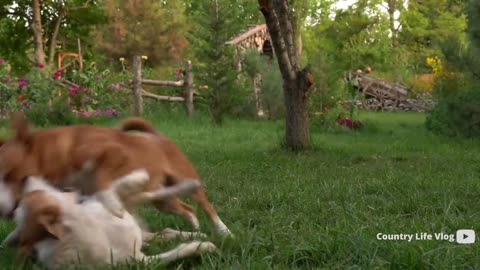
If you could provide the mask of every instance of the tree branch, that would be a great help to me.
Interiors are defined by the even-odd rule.
[[[279,20],[281,34],[286,45],[288,55],[293,68],[296,70],[300,69],[297,64],[297,59],[298,59],[294,44],[294,33],[289,11],[288,1],[278,0],[274,0],[275,11],[278,16],[278,22]]]
[[[57,42],[57,38],[61,24],[62,21],[65,16],[65,9],[62,9],[59,14],[57,20],[55,24],[54,30],[51,37],[49,51],[49,57],[48,64],[51,66],[53,64],[55,53]]]
[[[269,33],[279,65],[282,76],[287,81],[292,81],[296,79],[296,74],[292,67],[282,35],[279,24],[278,19],[274,11],[271,7],[271,3],[270,0],[259,0],[260,9],[265,19],[269,32]]]

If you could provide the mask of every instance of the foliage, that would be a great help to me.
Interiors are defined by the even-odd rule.
[[[92,26],[104,21],[103,13],[95,1],[71,0],[53,0],[51,1],[42,1],[41,9],[41,13],[43,25],[43,32],[47,54],[49,49],[67,51],[77,51],[77,38],[81,40],[82,44],[82,50],[85,56],[90,56],[92,53],[92,45],[97,43],[89,38],[89,34],[92,30]],[[26,0],[0,0],[0,55],[4,56],[12,65],[12,72],[16,75],[27,73],[30,67],[30,61],[33,45],[31,41],[32,32],[31,28],[32,14],[32,1]],[[60,20],[60,28],[56,40],[58,44],[54,48],[52,42],[57,20]]]
[[[126,80],[130,78],[131,74],[124,72],[118,73],[114,73],[107,69],[101,70],[93,63],[83,71],[78,71],[74,70],[71,75],[71,80],[78,85],[70,87],[68,93],[70,97],[73,108],[81,113],[85,116],[98,116],[102,115],[109,116],[115,116],[129,108],[131,100],[131,96],[129,90],[125,84]]]
[[[480,91],[478,87],[471,87],[473,88],[458,91],[449,95],[448,98],[443,98],[430,114],[427,119],[426,123],[426,127],[436,133],[451,136],[478,137],[480,136]]]
[[[246,94],[242,93],[233,62],[234,56],[233,48],[223,45],[231,36],[235,27],[235,23],[233,13],[228,3],[217,1],[198,2],[198,8],[194,14],[197,23],[193,29],[195,36],[191,41],[194,46],[193,52],[199,63],[193,67],[197,70],[195,80],[209,87],[203,91],[208,108],[213,120],[217,124],[222,124],[224,115],[230,113],[244,101]]]
[[[246,51],[243,60],[243,72],[246,73],[250,80],[249,88],[253,90],[253,82],[259,74],[261,80],[260,87],[260,98],[263,109],[270,119],[279,119],[285,117],[285,106],[284,99],[282,78],[275,59],[271,59],[267,56],[259,54],[257,50],[252,49]],[[252,103],[256,102],[255,101],[252,96]],[[255,107],[255,103],[251,106]]]
[[[103,117],[115,117],[129,109],[130,101],[130,94],[123,84],[130,75],[127,73],[111,74],[108,69],[101,71],[96,69],[95,65],[91,65],[84,71],[73,70],[70,74],[65,74],[60,69],[52,73],[43,66],[33,67],[25,76],[16,78],[10,75],[10,66],[4,59],[0,59],[0,88],[1,92],[0,99],[0,109],[2,117],[8,117],[11,112],[22,111],[38,126],[50,125],[71,124],[82,118]],[[62,84],[65,77],[74,82],[67,92]]]
[[[102,3],[103,10],[108,18],[108,23],[98,26],[94,36],[97,41],[98,47],[110,62],[115,62],[121,57],[131,60],[134,55],[146,55],[149,59],[149,64],[156,65],[174,60],[179,60],[183,54],[183,50],[187,44],[184,34],[186,29],[186,24],[183,4],[179,1],[163,1],[149,0],[139,1],[107,0]]]

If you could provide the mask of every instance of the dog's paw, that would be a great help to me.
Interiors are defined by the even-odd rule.
[[[126,192],[128,193],[133,192],[137,192],[143,189],[144,185],[148,182],[150,178],[148,173],[146,169],[138,169],[134,170],[130,173],[118,179],[114,182],[114,189],[115,189],[121,193]]]
[[[209,252],[210,253],[218,253],[218,249],[217,248],[212,242],[204,241],[195,241],[189,244],[194,245],[196,245],[196,252],[194,252],[198,255]]]
[[[142,182],[144,183],[148,181],[149,179],[149,174],[147,170],[143,168],[139,169],[136,169],[134,170],[126,176],[130,181],[135,182]]]

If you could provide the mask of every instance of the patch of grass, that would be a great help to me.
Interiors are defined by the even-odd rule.
[[[478,244],[462,245],[445,241],[381,241],[376,238],[377,233],[401,233],[414,234],[418,232],[454,234],[457,229],[479,229],[480,219],[480,162],[480,141],[471,139],[450,139],[433,135],[424,129],[424,114],[410,113],[362,113],[359,117],[376,126],[359,131],[323,133],[312,131],[313,149],[298,154],[282,150],[279,145],[283,130],[281,122],[227,120],[223,127],[213,127],[209,120],[197,115],[192,120],[183,117],[149,116],[158,128],[178,144],[195,165],[203,179],[210,199],[217,209],[221,217],[237,238],[224,242],[214,236],[210,239],[221,248],[221,255],[207,255],[202,258],[180,262],[174,267],[202,269],[449,269],[480,269],[480,250]],[[178,217],[160,213],[149,207],[141,208],[141,214],[153,230],[169,227],[190,230],[188,224]],[[165,251],[179,242],[153,243],[147,250],[149,254]],[[0,263],[5,270],[13,263],[12,252],[7,250],[0,253]],[[0,237],[4,237],[12,228],[11,222],[1,222]],[[202,212],[200,217],[203,230],[210,233],[210,226]],[[113,269],[147,269],[140,265],[117,266]]]

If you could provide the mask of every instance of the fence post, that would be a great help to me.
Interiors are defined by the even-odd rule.
[[[185,74],[184,81],[185,103],[187,111],[188,116],[191,116],[194,110],[193,99],[193,94],[194,90],[193,83],[193,76],[191,71],[191,67],[192,65],[190,60],[187,60],[185,64]]]
[[[134,56],[133,59],[133,70],[134,74],[133,83],[134,105],[134,115],[139,116],[143,115],[143,108],[142,87],[142,80],[141,69],[142,71],[141,57],[139,56]]]

